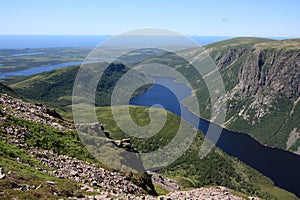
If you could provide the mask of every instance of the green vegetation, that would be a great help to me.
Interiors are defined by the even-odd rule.
[[[284,149],[286,148],[286,142],[288,139],[289,133],[292,132],[293,128],[299,126],[297,123],[298,119],[296,119],[294,115],[300,115],[299,112],[295,112],[292,116],[289,115],[292,106],[292,102],[285,96],[278,96],[274,107],[279,108],[276,112],[266,115],[260,119],[260,121],[254,124],[250,124],[245,120],[241,117],[237,118],[234,123],[232,123],[227,127],[230,129],[248,133],[249,134],[262,143],[271,146],[278,147]],[[256,121],[253,113],[250,117],[250,121]],[[251,109],[247,112],[251,113]],[[267,126],[265,124],[273,124]]]
[[[59,130],[49,126],[36,123],[24,119],[16,118],[12,116],[8,116],[8,121],[1,123],[5,126],[9,126],[11,123],[18,126],[25,127],[31,132],[25,133],[25,141],[29,147],[38,147],[42,149],[52,150],[55,152],[77,158],[81,160],[86,160],[90,162],[95,162],[95,160],[81,143],[79,138],[77,132],[73,131],[59,131]]]
[[[177,160],[169,166],[159,171],[162,174],[178,180],[185,188],[192,188],[205,186],[220,185],[226,186],[240,192],[248,194],[255,195],[268,199],[281,199],[282,195],[287,199],[297,199],[295,196],[288,192],[276,187],[272,181],[255,170],[234,158],[227,155],[219,149],[215,148],[205,158],[201,159],[199,157],[200,148],[204,138],[203,134],[199,132],[196,136],[192,144],[186,152]],[[135,138],[123,132],[115,123],[112,117],[111,111],[109,107],[102,107],[97,109],[99,119],[110,133],[113,138],[121,138],[128,137],[132,138],[133,145],[140,151],[147,152],[152,151],[166,144],[173,138],[177,131],[179,122],[179,117],[168,112],[168,115],[165,127],[156,135],[144,140]],[[148,112],[150,108],[142,107],[135,107],[131,107],[131,116],[136,123],[142,126],[146,125],[150,122]],[[164,112],[159,109],[155,109],[155,112]],[[278,193],[280,190],[280,196]]]
[[[8,86],[4,85],[5,84],[0,83],[0,93],[4,93],[9,95],[12,96],[17,97],[20,95],[17,95],[17,94],[13,89]]]
[[[45,166],[35,159],[31,157],[25,149],[18,147],[7,142],[4,138],[11,138],[11,136],[6,134],[4,130],[0,129],[0,167],[4,168],[6,174],[9,170],[16,172],[16,176],[11,178],[6,178],[0,181],[0,190],[5,191],[8,200],[13,196],[23,197],[26,199],[36,199],[40,197],[47,197],[55,199],[55,195],[51,196],[51,191],[55,191],[63,197],[82,195],[79,184],[72,180],[60,179],[41,171],[35,170],[34,165],[46,169],[50,169],[49,167]],[[15,127],[23,127],[27,129],[24,139],[29,148],[37,147],[41,149],[52,150],[57,153],[69,156],[92,163],[100,167],[110,170],[112,169],[101,163],[93,157],[82,143],[76,131],[61,131],[55,128],[23,119],[13,117],[13,116],[8,115],[5,121],[1,121],[0,124],[3,127],[9,127],[12,125]],[[146,174],[132,173],[131,177],[131,181],[142,188],[147,192],[151,194],[155,194],[154,187]],[[37,186],[41,184],[46,186],[45,181],[49,181],[47,180],[57,182],[54,186],[47,186],[38,191],[34,190],[30,190],[26,192],[19,192],[12,189],[17,185],[27,184]],[[17,158],[21,159],[22,163],[17,162]]]
[[[79,66],[69,67],[35,75],[28,78],[10,86],[21,95],[29,99],[42,101],[51,104],[55,107],[63,108],[67,105],[71,105],[72,103],[71,98],[73,90],[73,87],[77,73],[79,68]],[[111,104],[108,97],[111,93],[116,80],[118,80],[126,71],[125,66],[121,64],[112,65],[107,69],[99,83],[98,88],[96,95],[96,103],[98,106]]]
[[[12,84],[11,87],[19,94],[30,100],[46,102],[49,105],[53,107],[62,109],[62,111],[66,111],[65,107],[72,104],[72,95],[74,82],[79,68],[79,66],[74,66],[55,70],[24,78],[20,81]],[[96,103],[98,106],[110,104],[110,98],[108,98],[112,91],[114,83],[126,72],[124,65],[116,64],[107,69],[105,73],[98,86],[102,90],[98,89],[96,95]],[[7,82],[15,82],[13,78]],[[21,79],[17,77],[16,80]]]
[[[78,184],[74,181],[67,179],[59,179],[53,176],[41,171],[37,170],[33,167],[34,165],[48,170],[48,167],[43,165],[38,161],[28,155],[27,151],[26,151],[15,146],[2,139],[3,133],[1,129],[0,133],[1,137],[0,142],[0,166],[4,168],[6,175],[10,170],[12,174],[11,174],[4,179],[0,179],[0,190],[5,192],[2,195],[1,199],[12,199],[13,197],[17,197],[20,199],[36,199],[44,197],[51,199],[55,199],[58,197],[53,194],[54,191],[62,197],[74,196],[81,194],[80,188]],[[37,187],[42,184],[42,187],[37,190],[33,189],[26,191],[20,192],[13,189],[16,187],[21,187],[27,183],[30,187],[34,186]],[[56,183],[55,185],[49,185],[44,181],[52,181]],[[15,159],[19,158],[23,162],[21,163]]]
[[[285,149],[292,151],[296,151],[300,143],[300,139],[296,140],[294,144],[288,148],[286,144],[291,132],[295,129],[299,130],[300,119],[299,115],[300,111],[298,105],[294,109],[294,113],[290,114],[293,104],[299,96],[295,80],[298,80],[298,76],[296,60],[299,53],[299,39],[278,41],[261,38],[246,38],[242,37],[218,42],[205,46],[204,49],[191,49],[179,52],[192,58],[197,58],[202,51],[206,49],[212,59],[216,64],[222,77],[227,94],[232,97],[227,102],[227,106],[226,121],[231,120],[225,126],[233,131],[244,132],[250,135],[260,142],[269,146]],[[150,63],[154,61],[165,65],[172,66],[186,78],[194,89],[193,95],[197,96],[201,117],[210,120],[211,118],[211,109],[210,95],[205,82],[193,67],[192,67],[185,61],[174,54],[170,53],[144,61],[144,63]],[[191,100],[193,97],[189,97],[182,102],[192,111],[196,109]],[[259,113],[262,108],[267,113],[262,117],[258,117]],[[247,92],[247,88],[243,90],[238,88],[243,86],[252,89],[252,93]],[[255,101],[259,101],[259,105],[249,108]],[[244,116],[239,116],[239,113],[245,108]],[[283,89],[278,89],[278,84],[282,85]],[[248,79],[247,76],[253,77],[253,80]],[[279,76],[280,72],[284,74],[282,77]]]
[[[169,193],[169,191],[158,185],[154,184],[155,190],[156,191],[158,195],[165,195]]]
[[[275,40],[263,38],[251,37],[239,37],[235,38],[218,42],[207,45],[205,48],[221,49],[227,48],[225,49],[234,48],[249,48],[256,44],[261,43],[263,43],[274,42]]]
[[[4,168],[6,173],[12,170],[15,174],[11,175],[7,178],[0,180],[0,187],[3,192],[1,199],[13,199],[15,196],[19,199],[37,199],[46,197],[49,199],[57,199],[57,196],[52,193],[54,192],[61,197],[78,196],[82,195],[79,185],[74,181],[67,179],[59,179],[44,172],[39,171],[30,166],[26,164],[20,163],[16,161],[12,158],[1,158],[0,162],[0,166]],[[21,187],[26,184],[37,187],[42,184],[42,187],[37,190],[33,189],[26,191],[22,191],[14,190],[14,187],[19,186]],[[53,181],[57,184],[53,185],[49,185],[44,181]],[[5,147],[9,148],[12,146],[7,146]]]
[[[49,106],[53,107],[62,113],[67,113],[71,112],[69,105],[73,104],[72,103],[72,96],[73,88],[77,73],[79,69],[79,66],[74,66],[54,70],[47,72],[35,75],[24,77],[18,77],[7,79],[1,81],[7,84],[10,84],[10,87],[20,95],[31,101],[36,101],[44,103]],[[107,68],[103,74],[101,78],[97,87],[95,100],[96,106],[106,106],[111,104],[111,95],[115,85],[118,80],[126,73],[128,69],[122,64],[118,63],[112,63]],[[149,84],[142,87],[135,91],[132,97],[136,96],[142,93],[152,85]],[[146,80],[146,77],[140,74],[134,77],[135,79]],[[107,63],[99,63],[98,67],[106,67]],[[93,71],[91,69],[90,74],[85,74],[88,76],[92,76]],[[1,84],[0,89],[5,86]]]
[[[91,48],[80,47],[76,48],[48,48],[26,49],[0,49],[0,55],[4,57],[0,57],[0,63],[4,65],[0,69],[0,73],[24,70],[37,67],[52,65],[58,64],[66,62],[82,62],[86,56],[91,50]],[[16,56],[11,56],[16,54],[20,54]],[[38,54],[31,54],[36,53]]]
[[[155,150],[160,146],[164,146],[170,142],[174,137],[179,127],[180,122],[180,118],[176,117],[168,112],[168,114],[165,125],[159,133],[151,137],[146,139],[134,137],[126,134],[121,130],[113,119],[110,107],[98,107],[96,110],[100,121],[104,124],[105,128],[109,131],[112,138],[119,139],[126,138],[130,137],[135,147],[138,151],[145,152],[149,152]],[[130,109],[130,113],[132,118],[138,125],[143,126],[149,124],[150,120],[148,113],[149,109],[148,107],[140,107],[132,106]],[[163,114],[159,109],[153,109],[152,112],[153,118],[160,119]],[[144,130],[149,131],[142,135],[152,135],[152,130]]]

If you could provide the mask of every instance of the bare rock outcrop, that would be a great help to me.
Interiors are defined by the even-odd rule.
[[[51,126],[60,130],[65,130],[72,129],[73,125],[62,119],[60,115],[55,111],[52,109],[47,108],[40,104],[33,105],[25,102],[19,99],[14,98],[6,94],[0,93],[0,102],[3,106],[2,112],[4,112],[8,111],[10,115],[11,115],[17,118],[20,118],[47,125]]]

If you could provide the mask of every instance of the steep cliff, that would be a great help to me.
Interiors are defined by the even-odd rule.
[[[263,144],[289,150],[296,153],[300,153],[300,107],[299,103],[300,89],[300,39],[277,41],[249,38],[239,38],[221,42],[207,46],[206,49],[214,60],[222,76],[226,89],[226,93],[225,97],[227,101],[227,114],[226,121],[223,125],[228,128],[237,131],[241,131],[251,135]],[[203,99],[205,92],[203,80],[199,80],[200,84],[195,84],[197,93],[201,100],[200,105],[207,102],[202,108],[209,110],[210,109],[209,99]],[[201,116],[209,119],[209,115],[205,115],[206,112],[202,110],[203,116]]]

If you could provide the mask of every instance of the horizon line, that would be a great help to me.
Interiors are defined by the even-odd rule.
[[[244,37],[263,38],[300,38],[300,36],[293,36],[295,35],[289,36],[275,36],[277,35],[269,36],[265,36],[247,35],[200,35],[194,34],[192,35],[186,34],[183,36],[192,37],[229,37],[233,38],[238,37]],[[119,35],[109,34],[25,34],[27,33],[21,34],[1,34],[0,32],[0,36],[103,36],[112,37],[117,36]],[[173,35],[126,35],[129,36],[170,36],[175,36]]]

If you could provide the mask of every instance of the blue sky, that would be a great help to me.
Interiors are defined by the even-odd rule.
[[[96,35],[101,34],[114,35],[134,29],[149,27],[170,29],[188,35],[223,36],[256,36],[260,37],[269,36],[300,37],[300,0],[186,0],[108,0],[104,1],[98,0],[0,0],[0,34],[61,34]]]

